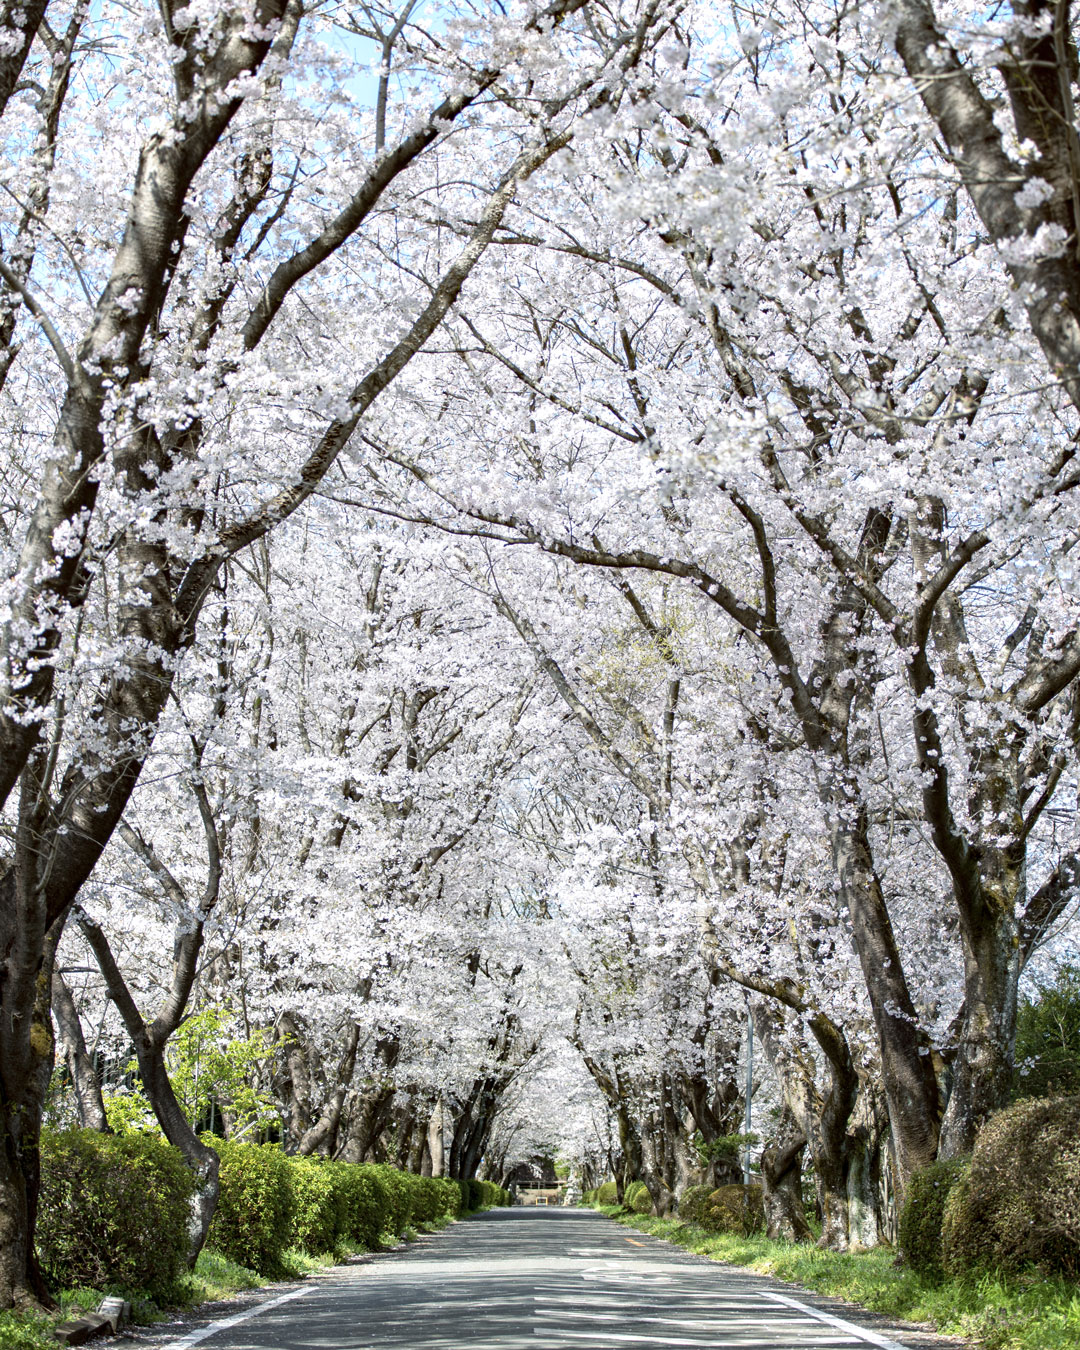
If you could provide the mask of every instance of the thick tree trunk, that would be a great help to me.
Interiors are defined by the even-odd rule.
[[[816,1038],[826,1054],[830,1078],[829,1091],[822,1093],[815,1080],[815,1062],[806,1045],[800,1043],[799,1026],[788,1027],[780,1013],[758,1002],[753,1007],[754,1028],[779,1081],[786,1106],[807,1143],[813,1163],[823,1226],[820,1246],[843,1252],[849,1244],[848,1179],[850,1161],[848,1125],[856,1103],[858,1081],[843,1037],[828,1019],[812,1018]]]
[[[941,1133],[940,1156],[950,1159],[972,1151],[978,1130],[989,1116],[1007,1104],[1012,1087],[1019,970],[1019,932],[1013,902],[993,908],[985,903],[979,927],[964,924],[965,994],[963,1015],[953,1067],[952,1082]]]
[[[624,1201],[626,1187],[641,1176],[643,1168],[642,1142],[626,1103],[620,1100],[615,1107],[622,1158],[622,1164],[615,1174],[617,1201],[621,1205]]]
[[[16,858],[0,881],[0,934],[7,956],[0,966],[0,1250],[0,1310],[14,1306],[53,1306],[35,1257],[34,1236],[40,1187],[40,1134],[44,1103],[53,1068],[55,1051],[50,1003],[55,952],[64,927],[64,912],[50,924],[42,886],[38,882],[40,821],[29,805],[36,798],[37,778],[29,772],[23,782],[16,839]],[[15,918],[14,931],[3,932],[4,919]]]
[[[919,1025],[919,1019],[909,993],[888,909],[872,861],[865,808],[857,799],[857,786],[848,791],[839,790],[829,803],[832,850],[842,898],[849,911],[855,943],[871,1005],[880,1048],[882,1076],[897,1161],[897,1185],[902,1193],[910,1174],[932,1163],[937,1155],[941,1114],[941,1103],[932,1054]]]
[[[802,1198],[802,1156],[806,1146],[806,1139],[786,1103],[782,1111],[777,1137],[762,1150],[761,1169],[767,1238],[776,1241],[809,1242],[813,1236],[805,1215]]]
[[[349,1122],[341,1155],[344,1161],[355,1163],[374,1161],[377,1141],[388,1119],[395,1092],[394,1087],[376,1086],[361,1096]]]
[[[54,1048],[48,1003],[49,975],[44,970],[30,984],[38,992],[21,1020],[16,1012],[19,1001],[12,996],[23,980],[11,976],[9,961],[0,995],[3,1020],[0,1032],[0,1124],[3,1134],[0,1150],[0,1307],[54,1307],[38,1265],[33,1245],[40,1185],[40,1135],[43,1105],[52,1068]]]

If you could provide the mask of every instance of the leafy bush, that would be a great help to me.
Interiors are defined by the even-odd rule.
[[[506,1205],[510,1203],[509,1193],[493,1182],[471,1179],[469,1183],[470,1193],[470,1208],[476,1210],[489,1207]]]
[[[439,1188],[441,1199],[441,1216],[447,1218],[456,1218],[461,1212],[461,1191],[457,1182],[449,1178],[441,1177],[428,1179],[435,1182]]]
[[[184,1267],[189,1241],[190,1203],[195,1183],[179,1152],[161,1139],[148,1134],[106,1135],[90,1130],[44,1131],[41,1143],[42,1180],[37,1230],[38,1253],[45,1276],[55,1286],[119,1287],[144,1291],[152,1297],[168,1297]]]
[[[0,1312],[0,1350],[54,1350],[57,1343],[51,1332],[51,1325],[46,1318],[30,1313]]]
[[[618,1203],[617,1183],[613,1180],[603,1182],[596,1192],[598,1203],[602,1205],[613,1205]]]
[[[946,1202],[942,1234],[943,1266],[947,1274],[963,1276],[991,1269],[1014,1274],[1031,1265],[1072,1278],[1080,1275],[1080,1096],[1023,1101],[993,1116],[978,1134],[969,1169],[955,1182]]]
[[[937,1162],[913,1175],[909,1182],[907,1194],[900,1218],[899,1235],[900,1249],[909,1266],[923,1278],[935,1282],[944,1278],[942,1259],[942,1228],[947,1198],[954,1185],[967,1170],[970,1161],[966,1158]]]
[[[749,1235],[764,1231],[764,1214],[762,1188],[758,1185],[731,1184],[712,1191],[701,1206],[697,1223],[710,1232]]]
[[[646,1185],[643,1181],[635,1180],[624,1191],[624,1205],[635,1213],[644,1214],[651,1214],[653,1210],[653,1201]]]
[[[306,1157],[287,1158],[289,1181],[292,1192],[292,1231],[288,1245],[314,1255],[333,1251],[346,1229],[346,1196],[332,1167],[321,1159]]]
[[[710,1162],[714,1162],[720,1171],[738,1175],[742,1171],[744,1155],[747,1148],[752,1148],[760,1142],[760,1137],[755,1133],[741,1133],[722,1135],[706,1143],[699,1130],[695,1135],[692,1141],[702,1167],[708,1166]]]
[[[447,1193],[441,1178],[417,1176],[413,1174],[403,1173],[409,1183],[411,1194],[412,1223],[427,1224],[436,1222],[445,1217],[453,1217],[446,1213]],[[458,1199],[455,1188],[454,1204]]]
[[[413,1213],[411,1177],[406,1173],[387,1164],[376,1164],[373,1169],[385,1188],[387,1199],[387,1207],[382,1231],[395,1235],[401,1235],[412,1221]]]
[[[371,1166],[337,1162],[324,1165],[332,1170],[342,1197],[345,1225],[343,1236],[371,1250],[378,1250],[380,1243],[380,1235],[387,1228],[390,1212],[390,1199],[387,1188],[376,1169]]]
[[[706,1185],[689,1185],[678,1199],[678,1214],[684,1221],[689,1223],[700,1224],[703,1208],[712,1192],[712,1188]]]
[[[277,1144],[257,1145],[224,1140],[208,1134],[203,1140],[218,1151],[221,1161],[220,1175],[221,1191],[208,1237],[208,1243],[233,1261],[261,1274],[272,1275],[281,1273],[283,1255],[291,1240],[294,1198],[289,1162]]]

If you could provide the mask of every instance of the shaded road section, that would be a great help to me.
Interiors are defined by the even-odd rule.
[[[948,1344],[917,1329],[900,1329],[867,1315],[856,1326],[849,1311],[763,1278],[712,1263],[583,1210],[520,1208],[490,1211],[402,1249],[358,1265],[336,1268],[317,1280],[185,1334],[144,1338],[164,1350],[189,1350],[198,1343],[208,1350],[576,1350],[665,1350],[669,1347],[708,1347],[712,1350],[866,1350],[923,1350]]]

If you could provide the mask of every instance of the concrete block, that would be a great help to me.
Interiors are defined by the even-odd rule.
[[[112,1331],[113,1327],[109,1318],[97,1313],[89,1313],[78,1319],[61,1324],[53,1329],[53,1336],[64,1345],[78,1346],[96,1337]]]
[[[130,1321],[131,1311],[131,1304],[119,1297],[107,1297],[101,1304],[98,1310],[99,1315],[103,1316],[109,1320],[113,1333],[117,1332]]]

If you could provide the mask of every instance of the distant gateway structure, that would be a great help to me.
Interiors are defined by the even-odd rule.
[[[562,1182],[549,1183],[545,1181],[525,1181],[514,1183],[512,1189],[515,1205],[561,1205],[563,1201],[566,1183]]]

